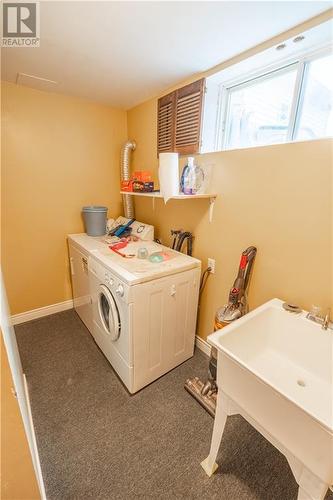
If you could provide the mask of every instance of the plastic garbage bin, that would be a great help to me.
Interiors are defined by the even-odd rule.
[[[86,206],[82,208],[82,213],[84,221],[86,233],[90,236],[101,236],[106,234],[107,212],[108,208],[103,206]]]

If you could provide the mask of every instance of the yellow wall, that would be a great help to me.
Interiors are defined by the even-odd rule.
[[[39,492],[27,440],[25,434],[22,420],[17,401],[13,395],[12,390],[13,385],[9,366],[4,346],[1,332],[0,331],[1,341],[1,500],[33,500],[41,498]]]
[[[66,234],[83,230],[80,209],[85,204],[105,204],[110,208],[109,216],[116,216],[122,212],[119,190],[119,154],[121,145],[128,137],[138,141],[132,168],[156,169],[156,97],[127,112],[128,129],[125,112],[81,99],[39,91],[6,83],[2,87],[2,203],[2,258],[5,280],[12,314],[60,302],[71,297],[66,240]],[[329,230],[329,183],[331,172],[331,141],[311,142],[220,153],[200,157],[199,162],[214,162],[215,190],[219,193],[213,225],[207,222],[207,201],[170,202],[166,208],[159,200],[154,215],[148,200],[137,201],[137,217],[156,224],[157,231],[167,244],[171,227],[182,227],[192,230],[196,236],[195,253],[205,260],[208,255],[217,259],[217,275],[210,277],[202,307],[200,333],[204,336],[210,331],[213,314],[217,306],[225,301],[237,268],[239,253],[248,244],[260,245],[251,292],[251,306],[255,305],[275,294],[309,307],[313,301],[326,306],[329,301],[330,277],[328,271],[330,253]],[[219,70],[331,17],[333,9],[203,74],[193,76],[190,81]]]
[[[10,307],[13,314],[56,303],[71,298],[71,293],[66,242],[66,234],[83,231],[80,212],[82,205],[99,204],[109,206],[109,216],[119,215],[121,211],[121,199],[119,193],[119,158],[121,145],[127,138],[126,112],[80,99],[35,90],[7,83],[2,85],[2,204],[2,255],[4,274]]]
[[[182,228],[193,232],[195,236],[194,255],[203,260],[203,268],[207,267],[207,257],[216,258],[216,274],[210,276],[202,300],[199,319],[199,333],[204,339],[212,330],[213,320],[216,309],[227,301],[229,290],[237,273],[240,253],[249,245],[258,246],[258,252],[249,294],[250,307],[254,307],[274,297],[279,297],[308,309],[315,303],[325,308],[333,304],[332,253],[332,139],[322,140],[197,155],[198,164],[212,165],[213,191],[218,194],[212,224],[208,223],[208,200],[170,201],[165,207],[161,199],[157,201],[154,213],[149,199],[136,199],[136,218],[155,225],[158,235],[168,245],[170,241],[170,229]],[[133,169],[152,169],[157,177],[156,127],[157,97],[128,111],[128,137],[137,141],[137,147],[133,157]],[[218,69],[225,67],[283,40],[332,16],[332,10],[255,48],[222,65]],[[209,75],[211,71],[191,79]],[[182,158],[181,167],[185,164]]]
[[[250,308],[256,307],[275,296],[297,304],[307,309],[314,303],[326,308],[332,303],[332,241],[331,237],[332,197],[332,140],[322,140],[224,152],[197,156],[197,163],[203,165],[213,165],[213,190],[218,194],[212,224],[208,223],[208,200],[169,201],[165,207],[162,200],[157,200],[154,213],[149,199],[136,200],[136,217],[156,226],[157,234],[168,245],[170,241],[170,228],[191,230],[195,236],[194,255],[203,260],[203,268],[207,267],[207,257],[216,258],[216,274],[209,277],[200,310],[199,334],[204,338],[212,331],[213,320],[216,309],[227,301],[228,293],[237,273],[240,253],[249,245],[256,245],[258,249],[249,296]],[[131,118],[129,124],[129,135],[140,145],[140,129],[135,130]],[[141,168],[142,164],[135,161],[135,168]],[[145,169],[150,165],[144,162]]]

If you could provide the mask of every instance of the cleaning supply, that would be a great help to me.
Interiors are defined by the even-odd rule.
[[[194,187],[195,167],[194,162],[194,158],[192,157],[188,157],[187,163],[183,169],[181,177],[180,188],[181,192],[186,195],[191,195],[192,193],[193,195],[192,190]]]
[[[132,176],[132,182],[133,192],[152,192],[154,189],[154,183],[152,179],[152,173],[149,171],[135,171]]]
[[[147,259],[148,255],[148,251],[146,247],[141,247],[138,249],[137,256],[140,259]]]
[[[220,329],[238,319],[248,312],[247,293],[251,273],[257,251],[256,247],[251,246],[242,252],[238,274],[230,291],[228,303],[217,311],[215,319],[214,331]],[[214,418],[216,408],[218,387],[216,383],[217,363],[217,350],[212,347],[209,363],[208,378],[205,384],[197,377],[187,379],[184,387]]]
[[[134,180],[133,183],[133,192],[153,192],[154,190],[154,182],[152,181],[146,182]]]
[[[85,227],[86,232],[88,236],[101,236],[105,235],[107,231],[106,227],[107,219],[107,212],[108,208],[103,206],[84,206],[82,209],[82,213],[84,221]]]
[[[127,238],[123,238],[117,243],[109,246],[109,249],[121,256],[121,257],[126,258],[131,258],[135,257],[135,254],[126,254],[122,252],[120,252],[120,249],[126,248],[129,242]]]
[[[131,229],[130,226],[135,220],[136,219],[132,218],[126,223],[117,227],[110,231],[110,235],[120,237],[122,236],[123,238],[125,235],[126,231],[129,231]]]
[[[194,157],[188,157],[187,163],[183,170],[181,178],[180,189],[183,194],[189,195],[193,195],[197,194],[202,187],[204,183],[204,179],[205,177],[203,169],[199,166],[194,163]]]
[[[214,327],[215,331],[231,323],[248,312],[248,306],[246,292],[249,282],[250,276],[257,250],[254,246],[251,246],[242,252],[239,267],[238,274],[232,288],[230,290],[228,303],[217,310],[215,318],[215,323]]]
[[[192,194],[198,194],[199,192],[202,193],[204,188],[205,176],[206,178],[204,171],[200,166],[196,165],[195,164],[194,171],[194,176],[192,184]]]
[[[153,263],[158,263],[166,261],[171,259],[172,257],[172,256],[169,252],[165,251],[159,251],[152,253],[149,257],[149,261]]]

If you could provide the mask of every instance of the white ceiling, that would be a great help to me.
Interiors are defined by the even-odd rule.
[[[24,73],[58,82],[45,85],[48,90],[103,102],[118,107],[129,108],[159,93],[196,73],[203,71],[332,7],[332,2],[322,1],[255,1],[233,2],[229,1],[211,2],[204,1],[152,2],[71,1],[61,2],[43,2],[40,7],[41,39],[40,48],[3,48],[2,67],[2,78],[15,83],[18,73]],[[41,88],[40,82],[25,78],[25,85]]]

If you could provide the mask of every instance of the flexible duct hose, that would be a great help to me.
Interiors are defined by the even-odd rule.
[[[136,145],[135,141],[128,140],[122,147],[121,152],[121,180],[126,180],[124,181],[130,180],[130,152],[136,149]],[[125,194],[127,195],[123,195],[124,214],[126,218],[134,218],[134,208],[133,199],[131,195]]]

